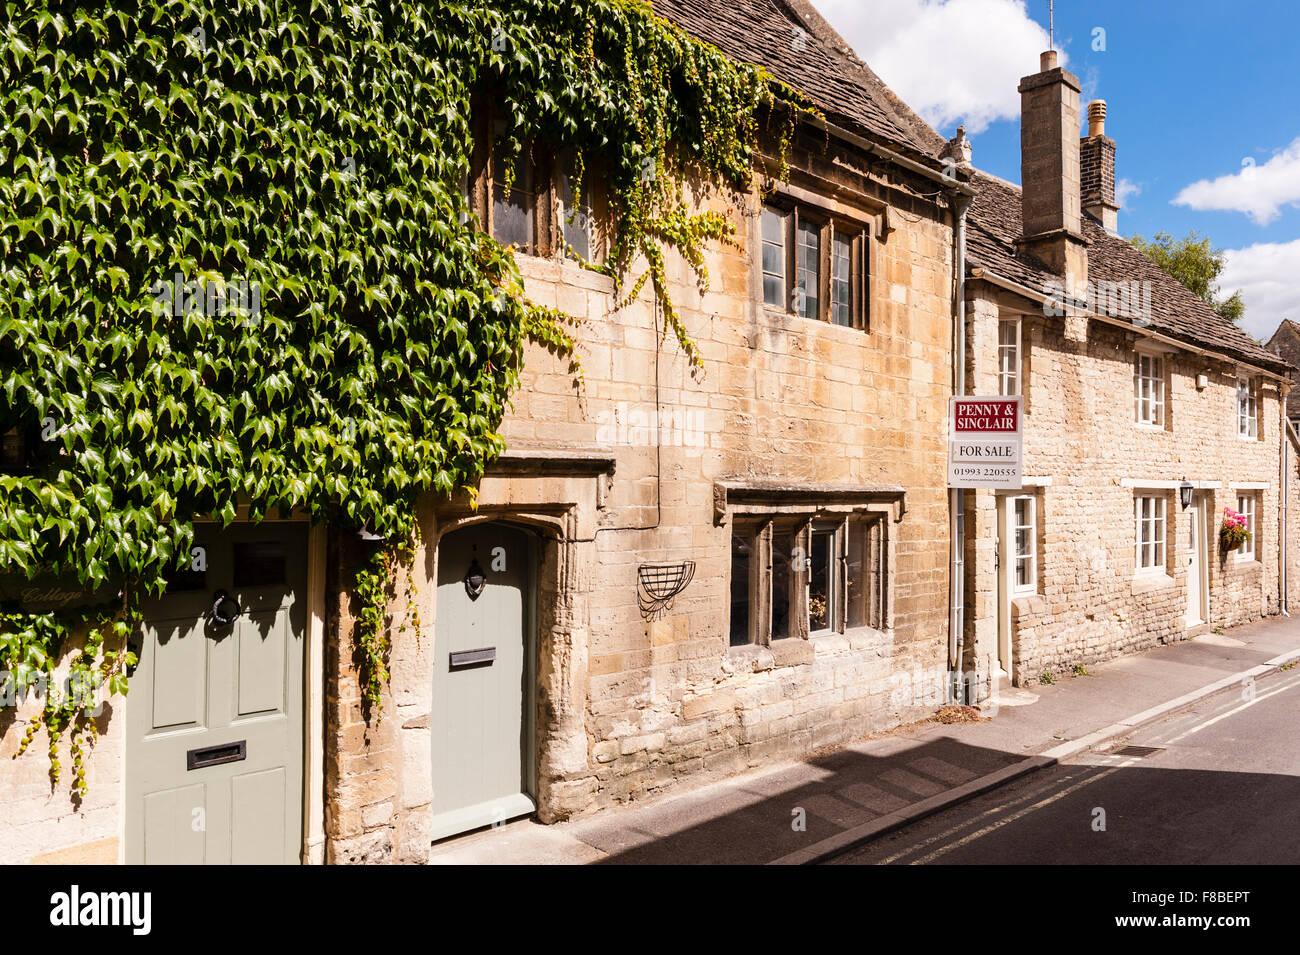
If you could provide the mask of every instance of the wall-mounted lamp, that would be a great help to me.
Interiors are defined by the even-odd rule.
[[[1184,511],[1190,506],[1192,499],[1193,485],[1184,478],[1179,487],[1179,496],[1181,507]]]

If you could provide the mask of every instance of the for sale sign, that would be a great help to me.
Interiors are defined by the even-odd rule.
[[[948,477],[949,487],[971,488],[1019,489],[1022,485],[1022,434],[1021,397],[955,397],[950,400]]]

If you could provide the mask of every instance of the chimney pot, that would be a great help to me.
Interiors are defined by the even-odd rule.
[[[1092,137],[1105,135],[1105,121],[1107,108],[1105,100],[1093,100],[1088,106],[1089,136]]]
[[[1045,72],[1057,68],[1058,64],[1058,53],[1054,50],[1049,50],[1043,52],[1040,56],[1040,72]]]

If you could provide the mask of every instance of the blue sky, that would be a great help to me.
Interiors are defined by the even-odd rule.
[[[1246,330],[1266,339],[1282,316],[1300,320],[1300,82],[1293,27],[1298,6],[1281,0],[1232,4],[1162,0],[1057,0],[1055,23],[1056,47],[1082,84],[1081,122],[1086,125],[1086,103],[1095,97],[1108,101],[1107,134],[1117,141],[1116,175],[1125,192],[1119,223],[1122,234],[1168,232],[1181,237],[1193,228],[1230,253],[1223,289],[1243,288],[1247,303]],[[1019,183],[1018,77],[1035,71],[1047,40],[1048,0],[813,0],[830,22],[897,93],[947,137],[965,122],[978,167]]]

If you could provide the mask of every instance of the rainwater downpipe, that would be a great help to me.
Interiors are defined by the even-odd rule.
[[[960,665],[964,652],[964,499],[962,489],[950,488],[950,595],[948,652],[949,662],[948,703],[965,703],[965,688]],[[954,295],[954,348],[953,387],[955,397],[965,396],[965,347],[966,331],[964,285],[966,232],[966,215],[972,198],[963,192],[955,192],[951,194],[954,219],[954,252],[953,257]]]
[[[1281,390],[1280,413],[1281,451],[1280,513],[1280,606],[1282,615],[1289,617],[1288,584],[1288,546],[1289,444],[1294,433],[1287,415],[1287,400],[1289,389],[1284,386]]]

